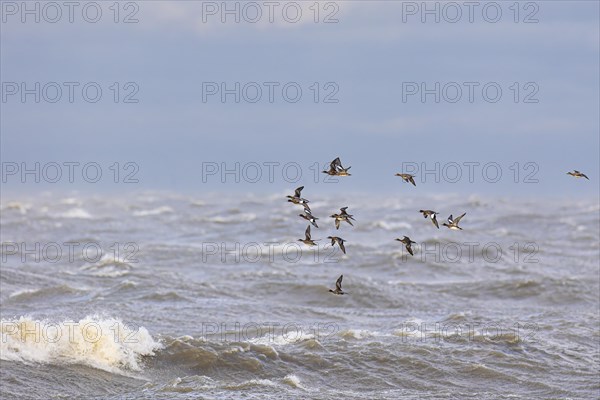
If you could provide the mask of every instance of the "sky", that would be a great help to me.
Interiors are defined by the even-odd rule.
[[[420,193],[443,192],[527,197],[561,195],[599,197],[600,161],[600,54],[599,5],[598,1],[466,2],[334,1],[213,2],[190,1],[76,2],[67,7],[63,2],[1,1],[0,45],[2,195],[38,191],[95,193],[146,190],[181,192],[284,192],[301,185],[317,185],[325,194],[341,190],[368,193],[392,193],[409,188],[394,173],[413,172]],[[353,175],[331,183],[321,171],[338,155]],[[587,174],[590,180],[572,178],[565,173],[575,168]]]

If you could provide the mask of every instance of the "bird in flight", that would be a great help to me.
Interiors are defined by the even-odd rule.
[[[415,187],[416,185],[416,184],[414,180],[414,176],[410,174],[397,173],[395,176],[399,176],[406,182],[412,183]]]
[[[298,239],[298,241],[300,241],[309,246],[315,246],[317,245],[314,240],[311,239],[311,228],[309,224],[305,232],[305,239]]]
[[[394,240],[396,240],[402,242],[405,246],[410,255],[414,255],[412,248],[412,244],[414,244],[417,242],[412,241],[409,237],[405,236],[401,239],[398,238]]]
[[[350,176],[352,175],[348,173],[348,170],[352,167],[344,168],[342,165],[339,156],[330,163],[330,167],[329,170],[323,171],[322,172],[332,176]]]
[[[337,295],[343,295],[347,293],[345,292],[343,292],[342,289],[342,285],[343,275],[340,275],[336,282],[336,286],[335,290],[329,289],[329,292],[333,293]]]
[[[339,229],[340,223],[345,221],[346,222],[352,226],[353,226],[352,222],[349,220],[354,220],[353,215],[347,213],[347,211],[346,211],[348,207],[344,207],[339,210],[342,211],[338,214],[334,214],[329,217],[334,218],[335,222],[336,229]]]
[[[452,230],[461,230],[463,229],[458,226],[459,221],[467,214],[463,212],[463,214],[455,218],[451,215],[447,218],[448,224],[444,223],[442,224]]]
[[[436,215],[440,213],[430,210],[419,210],[419,212],[421,212],[423,214],[424,218],[430,217],[432,221],[432,222],[439,230],[439,225],[437,220]]]
[[[344,254],[346,254],[346,252],[344,244],[345,240],[339,237],[335,236],[328,236],[327,238],[331,240],[331,246],[335,246],[334,245],[336,242]]]
[[[296,204],[303,205],[306,211],[306,208],[310,213],[310,208],[308,204],[309,202],[310,201],[301,197],[301,191],[303,190],[304,186],[302,186],[295,189],[295,191],[294,196],[289,196],[291,195],[285,196],[288,198],[288,202],[293,202],[291,203]]]
[[[575,170],[572,172],[567,172],[567,174],[577,178],[585,178],[589,180],[589,179],[585,174],[580,172],[580,171]]]
[[[299,214],[300,217],[308,221],[314,226],[317,228],[318,228],[316,221],[318,218],[315,217],[311,214],[310,209],[309,209],[305,207],[304,212],[304,214]]]

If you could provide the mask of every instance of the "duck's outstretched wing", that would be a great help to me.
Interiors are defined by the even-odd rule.
[[[461,215],[455,218],[454,221],[455,224],[458,224],[461,219],[466,215],[466,212]]]

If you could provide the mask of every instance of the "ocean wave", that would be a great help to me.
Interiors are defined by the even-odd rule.
[[[171,207],[167,206],[163,206],[151,209],[134,211],[133,215],[137,217],[152,216],[164,214],[169,213],[173,213],[173,209]]]
[[[86,293],[86,291],[84,290],[71,287],[65,284],[62,285],[42,288],[27,289],[19,290],[14,292],[9,295],[9,299],[12,301],[29,301],[38,298],[45,298],[55,296],[71,296]]]
[[[74,198],[70,197],[72,198],[65,198],[59,201],[60,204],[68,205],[72,205],[81,206],[82,204],[81,200]]]
[[[412,225],[406,222],[391,222],[384,220],[380,220],[372,223],[370,225],[375,228],[379,228],[383,229],[387,231],[397,231],[403,229],[412,229]]]
[[[105,253],[100,259],[100,260],[94,263],[87,263],[80,268],[80,271],[88,271],[91,275],[101,277],[118,277],[127,275],[132,267],[133,266],[122,257],[115,257],[115,254]]]
[[[62,213],[58,213],[56,217],[60,218],[73,219],[92,219],[93,217],[89,212],[81,208],[74,208],[66,211]]]
[[[5,203],[7,204],[0,209],[5,210],[17,210],[20,214],[25,215],[31,207],[31,206],[32,205],[23,203],[16,201],[12,201],[7,203]]]
[[[187,376],[182,378],[178,377],[172,380],[166,384],[161,386],[157,391],[160,392],[186,393],[193,392],[199,390],[215,389],[218,387],[216,382],[212,379],[208,377],[204,376]]]
[[[159,302],[164,301],[181,301],[187,299],[176,292],[172,291],[162,293],[153,293],[142,296],[138,299],[142,300],[157,301]]]
[[[301,384],[300,378],[293,374],[287,374],[283,379],[283,383],[287,384],[292,387],[304,389],[304,388]]]
[[[290,330],[285,334],[273,336],[264,336],[249,340],[250,343],[262,345],[267,345],[274,344],[280,346],[284,346],[290,344],[296,344],[302,342],[313,340],[315,338],[314,334],[306,333],[299,330]]]
[[[134,329],[127,326],[118,318],[103,318],[96,316],[88,316],[76,322],[68,320],[57,322],[32,319],[26,316],[22,316],[17,319],[2,319],[2,340],[0,344],[0,360],[17,362],[33,362],[47,364],[80,364],[114,373],[125,374],[129,371],[140,371],[142,367],[142,359],[146,356],[154,356],[156,351],[162,347],[160,343],[154,340],[145,327]]]
[[[338,334],[343,338],[347,340],[348,339],[363,339],[381,335],[377,332],[361,329],[348,329],[346,330],[342,331]]]
[[[21,290],[18,290],[14,292],[9,295],[9,298],[22,298],[20,297],[26,298],[33,294],[37,293],[41,290],[39,289],[25,289]]]
[[[162,338],[166,346],[158,354],[161,362],[176,365],[180,368],[195,371],[199,370],[204,371],[215,369],[226,371],[240,371],[253,374],[259,373],[263,368],[263,361],[268,360],[277,360],[279,356],[278,352],[270,346],[255,344],[248,342],[211,341],[207,339],[185,336],[174,339],[168,337]]]
[[[257,218],[256,214],[252,213],[235,213],[232,215],[219,215],[212,217],[206,218],[205,221],[220,224],[225,224],[238,223],[249,222],[253,221]]]
[[[514,332],[509,331],[501,332],[503,331],[495,332],[493,329],[489,331],[480,331],[478,330],[474,331],[473,338],[472,336],[473,341],[482,343],[509,344],[516,344],[521,343],[522,340],[520,336]]]
[[[287,385],[290,389],[305,389],[301,384],[300,378],[293,374],[289,374],[281,379],[271,379],[261,378],[249,379],[238,382],[218,381],[206,376],[198,375],[178,377],[163,385],[156,390],[157,392],[188,393],[200,391],[206,392],[214,390],[218,391],[222,390],[235,391],[247,389],[255,387],[276,388],[282,388]]]
[[[265,386],[274,387],[278,385],[270,379],[251,379],[249,380],[238,383],[228,384],[223,385],[222,388],[232,390],[238,390],[245,389],[257,386]]]

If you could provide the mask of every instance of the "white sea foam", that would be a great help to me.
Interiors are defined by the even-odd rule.
[[[18,290],[14,292],[9,295],[9,298],[15,298],[20,297],[25,295],[34,294],[38,292],[39,292],[40,289],[25,289],[21,290]]]
[[[119,277],[128,274],[132,266],[128,263],[126,259],[122,257],[115,257],[115,254],[107,253],[102,256],[100,260],[94,263],[87,263],[80,268],[81,271],[91,271],[90,273],[95,276],[102,277]]]
[[[61,204],[70,205],[74,205],[79,206],[82,204],[80,200],[76,198],[65,198],[60,201]]]
[[[288,330],[285,334],[273,336],[274,335],[267,335],[260,337],[255,338],[248,340],[248,342],[259,345],[264,345],[268,346],[273,344],[281,346],[297,343],[308,340],[314,339],[315,336],[313,334],[305,333],[300,330]]]
[[[391,222],[384,220],[378,220],[380,221],[375,221],[373,224],[374,227],[383,229],[387,231],[396,231],[402,229],[411,229],[412,225],[406,222]]]
[[[27,213],[27,212],[31,207],[31,205],[22,203],[16,201],[12,201],[7,203],[4,207],[1,208],[4,210],[13,210],[11,209],[17,210],[23,215]]]
[[[250,222],[256,219],[256,214],[250,213],[241,213],[237,214],[229,215],[225,216],[223,215],[219,215],[206,219],[210,222],[227,224],[228,223],[233,223]]]
[[[295,375],[293,374],[289,374],[283,378],[283,382],[289,385],[290,386],[298,388],[302,388],[301,382],[299,378]]]
[[[56,322],[32,319],[26,316],[15,319],[2,319],[1,327],[0,359],[7,361],[44,363],[49,364],[81,364],[115,373],[122,373],[141,370],[141,361],[143,356],[152,356],[162,347],[160,343],[154,340],[144,327],[134,328],[126,326],[120,319],[89,316],[77,321],[66,321]]]
[[[85,210],[81,208],[74,208],[65,212],[58,215],[58,216],[62,218],[75,219],[89,219],[93,218],[91,214]]]
[[[147,216],[159,215],[167,213],[172,213],[173,211],[172,207],[166,206],[163,206],[152,209],[134,211],[132,215],[140,217]]]
[[[341,330],[340,335],[345,339],[363,339],[376,336],[381,336],[379,332],[372,331],[361,329],[350,329],[342,331]]]
[[[276,383],[268,379],[252,379],[237,384],[233,384],[223,385],[222,387],[227,389],[231,389],[238,390],[251,387],[259,386],[263,386],[274,387],[278,385]]]

